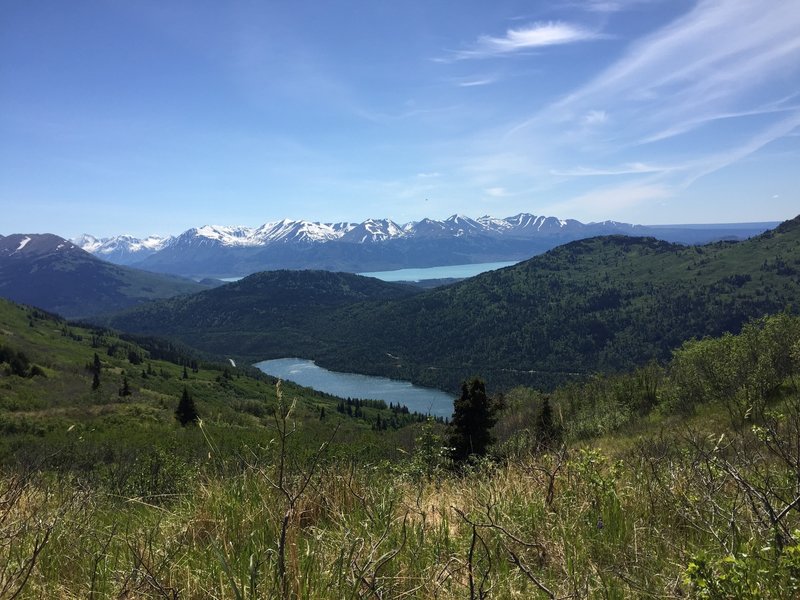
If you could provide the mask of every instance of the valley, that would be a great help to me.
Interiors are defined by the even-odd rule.
[[[90,1],[0,2],[0,600],[798,600],[800,593],[800,10],[799,2],[617,0],[464,2]]]

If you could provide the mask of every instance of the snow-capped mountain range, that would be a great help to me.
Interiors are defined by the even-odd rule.
[[[129,235],[101,238],[86,234],[72,240],[74,244],[98,257],[117,264],[132,265],[145,269],[194,277],[228,277],[245,275],[255,271],[285,268],[315,268],[356,272],[524,259],[569,241],[600,235],[616,234],[650,236],[681,243],[696,243],[731,237],[745,237],[763,231],[766,227],[741,230],[683,228],[679,226],[654,227],[609,221],[586,224],[576,220],[522,213],[506,218],[486,216],[475,219],[461,215],[454,215],[444,220],[423,219],[401,225],[389,219],[368,219],[361,223],[327,223],[285,219],[255,227],[208,225],[190,229],[176,236],[139,239]]]
[[[325,223],[286,219],[256,227],[208,225],[190,229],[177,236],[162,237],[152,236],[142,239],[127,235],[99,238],[87,233],[71,240],[79,247],[108,261],[123,264],[136,262],[169,246],[204,243],[232,247],[256,247],[279,243],[323,243],[333,241],[357,243],[384,242],[388,240],[433,237],[458,237],[470,235],[501,235],[516,236],[528,234],[549,234],[586,226],[578,221],[523,213],[503,219],[486,216],[475,219],[456,214],[443,221],[425,219],[400,225],[389,219],[369,219],[361,223]],[[636,226],[620,223],[629,229]]]

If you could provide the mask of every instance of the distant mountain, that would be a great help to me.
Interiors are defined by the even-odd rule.
[[[289,356],[307,357],[336,370],[394,377],[454,390],[462,379],[479,373],[499,387],[523,383],[546,387],[594,372],[623,370],[653,358],[662,359],[686,339],[737,331],[749,319],[796,306],[800,297],[800,217],[749,240],[689,247],[649,238],[614,235],[571,242],[513,267],[489,272],[450,286],[395,299],[346,298],[346,304],[317,304],[304,312],[275,300],[317,288],[316,279],[331,275],[307,273],[300,288],[289,277],[273,277],[260,296],[241,301],[240,288],[225,286],[204,294],[152,304],[114,319],[113,325],[124,329],[175,336],[202,349],[234,353],[253,360]],[[548,227],[547,221],[519,221],[517,227]]]
[[[109,262],[122,265],[129,265],[140,261],[162,249],[172,238],[152,236],[142,239],[127,235],[123,235],[99,239],[89,234],[84,234],[69,241],[90,253]]]
[[[0,238],[0,297],[35,306],[69,317],[83,317],[122,309],[144,301],[200,291],[208,287],[176,276],[158,274],[113,264],[96,258],[70,241],[51,234],[15,234]]]
[[[645,226],[609,221],[585,224],[575,220],[520,213],[503,219],[487,216],[474,219],[461,215],[454,215],[442,221],[427,218],[402,225],[387,219],[369,219],[361,223],[323,223],[288,219],[256,227],[205,226],[191,229],[173,238],[152,237],[142,240],[124,236],[99,240],[89,235],[73,240],[77,245],[101,258],[120,264],[134,265],[147,270],[196,277],[234,277],[265,270],[284,269],[319,269],[356,272],[526,259],[564,243],[593,236],[617,234],[654,237],[668,241],[692,244],[727,239],[745,239],[761,232],[778,223],[758,223],[721,226]]]

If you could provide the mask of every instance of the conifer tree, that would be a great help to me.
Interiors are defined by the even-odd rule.
[[[194,401],[188,392],[188,390],[184,385],[182,396],[176,409],[175,414],[176,418],[180,423],[184,427],[189,424],[198,422],[199,418]]]
[[[496,421],[494,407],[486,394],[484,382],[477,377],[468,382],[463,382],[461,396],[455,400],[450,441],[453,459],[459,462],[463,462],[471,455],[481,456],[485,455],[493,440],[490,431]]]
[[[561,433],[560,429],[554,420],[552,408],[549,401],[549,397],[545,396],[534,426],[534,436],[536,440],[537,449],[541,450],[546,449],[552,449],[554,445],[560,441]]]

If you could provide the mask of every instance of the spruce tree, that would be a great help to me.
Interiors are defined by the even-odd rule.
[[[534,426],[534,435],[536,442],[537,450],[551,449],[560,441],[561,433],[560,429],[554,420],[552,408],[549,401],[549,399],[546,395],[544,398]]]
[[[121,389],[119,390],[119,394],[122,398],[123,397],[131,395],[131,391],[129,385],[127,377],[123,377],[123,381]]]
[[[94,371],[93,376],[92,386],[92,390],[97,390],[100,386],[100,379],[98,371]]]
[[[176,409],[175,414],[176,418],[180,423],[184,427],[189,424],[198,422],[199,418],[194,401],[188,392],[188,390],[184,385],[182,396]]]
[[[450,441],[453,459],[458,462],[463,462],[471,455],[484,456],[492,442],[491,429],[496,421],[494,407],[486,394],[484,382],[477,377],[468,382],[463,382],[461,396],[455,400]]]

